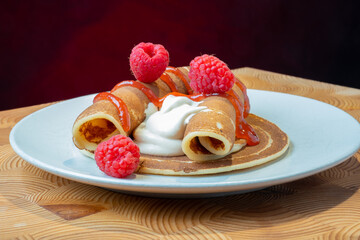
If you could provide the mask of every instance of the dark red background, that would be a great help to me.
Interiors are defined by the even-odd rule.
[[[227,63],[232,68],[247,66],[328,82],[359,88],[359,10],[354,1],[290,1],[286,0],[228,1],[104,1],[83,0],[20,1],[0,1],[0,110],[65,99],[92,93],[108,90],[119,81],[133,78],[129,70],[128,59],[132,47],[143,40],[163,44],[170,52],[170,65],[177,66],[187,65],[195,56],[206,53],[215,55]]]

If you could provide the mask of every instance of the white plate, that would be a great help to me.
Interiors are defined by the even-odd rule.
[[[75,181],[135,194],[156,196],[179,197],[204,197],[246,192],[302,178],[324,170],[336,165],[352,156],[360,148],[360,124],[355,119],[345,112],[335,107],[325,103],[307,98],[287,94],[249,89],[248,92],[251,104],[251,112],[275,123],[290,136],[291,143],[290,148],[282,158],[266,165],[250,169],[222,174],[196,177],[192,176],[182,177],[135,174],[125,179],[120,179],[109,177],[99,170],[93,160],[82,155],[73,145],[71,131],[74,120],[85,108],[91,104],[94,94],[65,101],[42,109],[22,119],[12,130],[10,136],[10,143],[17,154],[30,163],[46,171]]]

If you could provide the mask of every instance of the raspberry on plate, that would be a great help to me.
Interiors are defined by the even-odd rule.
[[[140,153],[138,146],[128,137],[121,135],[115,135],[108,140],[103,142],[99,144],[95,152],[95,159],[97,164],[101,171],[102,171],[108,175],[119,178],[123,178],[127,176],[132,174],[137,168],[139,163]]]
[[[147,43],[142,42],[133,48],[130,57],[130,66],[133,73],[136,79],[142,82],[150,83],[158,79],[162,75],[166,68],[169,64],[169,54],[167,50],[163,46],[159,44]]]
[[[234,84],[235,78],[233,74],[226,64],[215,56],[204,54],[206,55],[199,56],[195,58],[191,61],[190,66],[189,77],[191,81],[190,84],[194,91],[200,93],[222,93],[230,90]]]

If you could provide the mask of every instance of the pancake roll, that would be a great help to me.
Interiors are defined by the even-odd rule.
[[[246,144],[246,140],[239,141],[235,145],[236,114],[233,106],[225,97],[213,96],[205,99],[199,106],[206,106],[207,109],[198,113],[190,119],[185,131],[182,143],[182,149],[186,156],[192,160],[199,161],[203,161],[212,160],[224,157],[232,152],[240,150]]]
[[[79,115],[75,121],[72,130],[74,145],[87,155],[92,156],[96,148],[99,143],[108,139],[117,134],[129,136],[135,128],[139,126],[141,122],[143,122],[146,116],[145,110],[150,102],[149,98],[140,90],[131,86],[124,86],[111,92],[112,95],[120,99],[125,104],[129,114],[129,121],[130,125],[128,129],[125,128],[118,110],[116,106],[111,101],[105,100],[96,101]],[[168,78],[172,78],[169,80],[174,84],[177,91],[184,94],[188,94],[188,92],[186,84],[188,82],[187,75],[175,74],[174,68],[166,71],[161,78],[150,84],[141,83],[148,88],[159,98],[160,98],[173,91],[168,83],[170,81],[164,81]],[[186,82],[179,77],[186,78]]]
[[[182,144],[182,149],[186,156],[192,160],[199,161],[215,160],[223,157],[233,152],[239,151],[244,146],[248,143],[245,139],[236,139],[236,112],[232,103],[227,98],[219,96],[210,96],[203,100],[203,102],[198,106],[204,106],[208,107],[205,111],[201,111],[191,118],[186,128]],[[232,90],[238,98],[241,109],[238,110],[248,115],[249,108],[245,108],[247,97],[239,86],[240,82],[238,84],[234,84]],[[187,76],[188,73],[188,69],[182,69]]]

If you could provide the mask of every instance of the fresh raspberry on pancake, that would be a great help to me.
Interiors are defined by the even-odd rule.
[[[109,139],[99,144],[95,152],[95,159],[97,164],[101,171],[102,171],[108,175],[118,178],[123,178],[128,176],[132,174],[137,168],[139,163],[140,153],[138,146],[128,137],[121,135],[116,135]]]
[[[190,66],[189,77],[191,81],[190,85],[196,93],[222,93],[227,91],[231,89],[234,83],[235,79],[233,74],[226,64],[215,56],[205,54],[197,57],[191,61]]]
[[[130,57],[130,66],[133,73],[136,79],[142,82],[150,83],[158,79],[162,75],[166,68],[169,64],[169,54],[167,50],[163,46],[159,44],[147,43],[142,42],[133,48]]]

